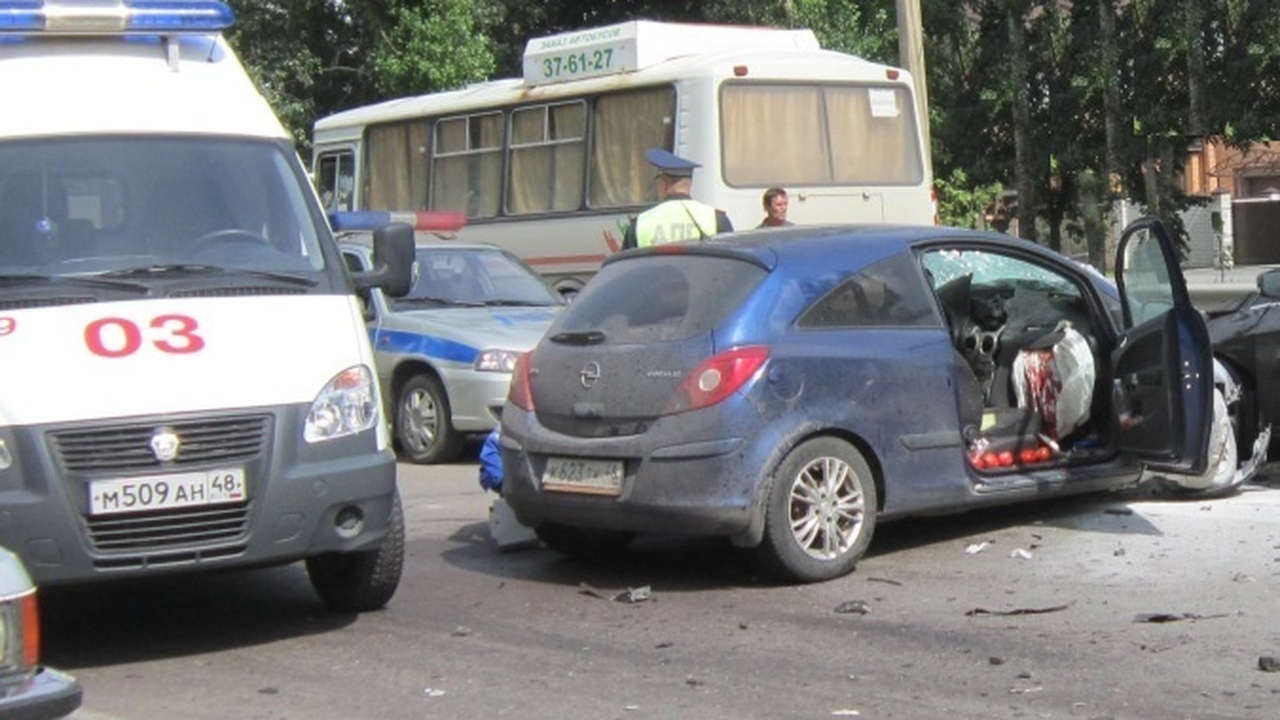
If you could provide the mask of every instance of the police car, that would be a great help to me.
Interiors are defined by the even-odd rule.
[[[383,397],[401,457],[420,464],[448,462],[458,456],[468,435],[488,432],[496,426],[508,391],[512,370],[519,355],[535,345],[565,303],[532,269],[513,254],[491,244],[457,241],[455,233],[465,221],[455,213],[401,213],[357,212],[330,215],[348,269],[359,272],[371,269],[374,258],[367,230],[392,222],[408,222],[418,231],[413,288],[403,297],[390,297],[378,288],[361,293]]]

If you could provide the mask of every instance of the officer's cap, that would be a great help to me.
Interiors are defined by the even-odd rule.
[[[676,177],[691,177],[695,168],[700,168],[700,164],[679,157],[663,149],[653,148],[646,151],[646,157],[649,163],[655,167],[661,174]]]

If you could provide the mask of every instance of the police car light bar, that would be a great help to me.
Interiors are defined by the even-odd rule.
[[[466,222],[465,213],[453,211],[429,211],[407,212],[372,211],[332,212],[329,216],[331,228],[336,232],[353,231],[371,231],[382,225],[395,222],[409,223],[416,231],[453,232],[462,228]]]
[[[89,3],[61,2],[57,0],[0,0],[0,33],[98,34],[141,33],[153,34],[221,32],[234,22],[234,13],[226,3],[212,0],[121,0]]]

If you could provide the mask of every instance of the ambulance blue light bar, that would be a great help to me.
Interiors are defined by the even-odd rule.
[[[121,0],[89,3],[63,2],[56,0],[0,0],[0,33],[107,34],[213,33],[222,31],[234,22],[234,13],[226,3],[212,0]]]
[[[329,218],[331,227],[335,232],[354,231],[371,231],[382,225],[395,222],[411,224],[416,231],[453,232],[462,228],[466,222],[465,213],[453,211],[428,211],[406,212],[374,211],[345,211],[330,213]]]

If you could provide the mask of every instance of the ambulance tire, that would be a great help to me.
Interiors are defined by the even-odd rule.
[[[433,375],[422,374],[411,377],[399,391],[394,424],[397,444],[403,458],[416,464],[432,464],[450,462],[459,455],[463,447],[465,437],[452,426],[450,401],[441,381]]]
[[[393,501],[390,530],[377,550],[348,553],[327,553],[306,559],[306,568],[314,590],[331,609],[345,613],[358,613],[380,609],[388,603],[398,588],[403,567],[405,538],[405,524],[401,502],[397,492]]]

